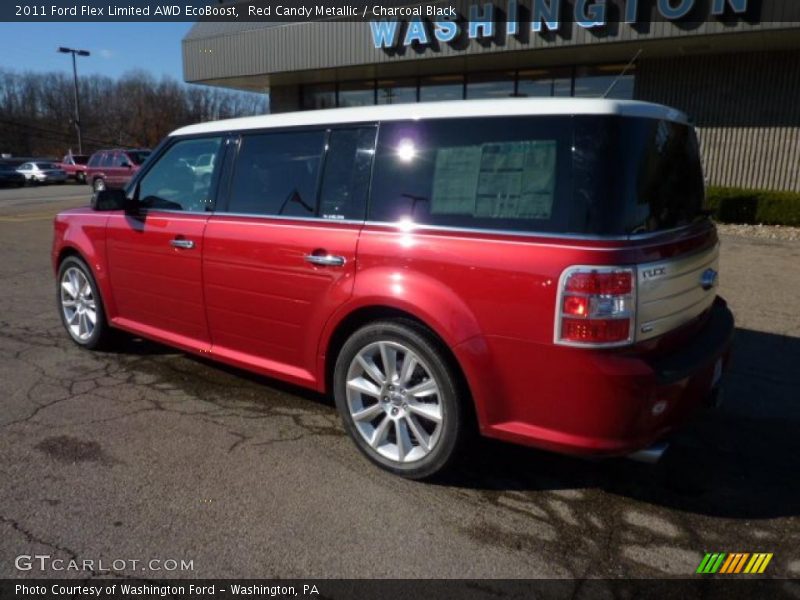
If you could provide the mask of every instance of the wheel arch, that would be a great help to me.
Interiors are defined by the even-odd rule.
[[[57,272],[62,263],[67,257],[74,256],[80,259],[88,265],[90,264],[87,260],[87,258],[83,255],[79,249],[73,246],[63,246],[59,251],[57,256],[55,266]]]
[[[328,338],[324,350],[323,380],[325,393],[333,394],[333,379],[335,366],[340,350],[350,336],[362,327],[372,322],[384,320],[398,321],[425,332],[435,343],[454,373],[461,397],[465,400],[464,404],[467,411],[467,421],[476,428],[478,424],[475,402],[464,368],[443,335],[438,332],[435,327],[408,310],[384,304],[372,304],[355,308],[338,321]]]
[[[96,254],[96,249],[94,255],[88,255],[85,249],[73,243],[64,242],[55,255],[53,266],[56,277],[57,277],[63,261],[70,257],[74,257],[79,259],[87,266],[95,280],[100,300],[103,306],[106,319],[109,323],[116,310],[113,300],[107,274],[102,266],[98,264],[99,258]]]

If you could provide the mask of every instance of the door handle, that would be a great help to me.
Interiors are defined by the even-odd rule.
[[[170,243],[173,247],[181,249],[190,249],[194,248],[194,241],[180,238],[175,238],[170,241]]]
[[[324,254],[310,254],[305,256],[305,261],[315,265],[324,266],[343,266],[346,262],[345,257],[336,255]]]

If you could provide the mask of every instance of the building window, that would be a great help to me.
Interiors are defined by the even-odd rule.
[[[466,90],[466,99],[491,99],[506,98],[514,96],[514,85],[515,73],[512,71],[495,73],[468,75]]]
[[[444,75],[442,76],[433,76],[422,79],[420,85],[420,101],[426,102],[435,101],[460,100],[464,98],[464,75]]]
[[[303,86],[302,95],[302,108],[305,110],[331,108],[336,107],[336,93],[335,84],[323,84],[307,85]]]
[[[386,79],[377,81],[377,104],[391,104],[412,103],[417,101],[417,84],[416,79],[412,78],[406,79]]]
[[[572,75],[570,69],[561,69],[553,70],[543,69],[533,70],[519,71],[518,76],[518,80],[517,95],[521,97],[567,97],[572,95]]]
[[[375,104],[375,81],[350,82],[344,82],[339,85],[338,98],[338,106],[342,107],[353,106],[366,106]]]
[[[610,89],[609,98],[620,99],[634,99],[635,77],[635,68],[631,66],[624,76],[620,74],[626,69],[624,64],[609,65],[504,71],[463,75],[453,74],[423,77],[419,80],[415,77],[343,82],[338,85],[338,91],[335,83],[303,85],[301,104],[303,110],[339,107],[394,104],[469,99],[499,99],[509,97],[601,97]]]
[[[603,97],[609,89],[608,97],[616,99],[633,99],[635,77],[632,66],[625,75],[620,76],[625,69],[624,63],[616,65],[605,65],[593,67],[581,67],[576,70],[574,93],[575,97]]]

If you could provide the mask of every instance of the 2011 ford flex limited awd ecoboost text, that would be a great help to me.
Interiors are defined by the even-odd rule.
[[[486,436],[572,454],[622,456],[652,448],[716,393],[734,333],[732,315],[716,292],[719,245],[714,224],[703,214],[704,184],[696,136],[683,114],[665,107],[638,102],[568,99],[511,99],[342,109],[263,116],[189,126],[170,134],[125,190],[99,191],[90,207],[67,211],[57,216],[52,254],[60,314],[70,336],[80,345],[92,349],[108,342],[112,327],[333,396],[348,433],[367,457],[392,472],[417,479],[437,473],[452,462],[473,424]],[[198,173],[192,166],[208,154],[214,157],[208,172]]]

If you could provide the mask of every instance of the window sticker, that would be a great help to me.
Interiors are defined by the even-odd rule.
[[[532,140],[516,142],[490,143],[477,146],[447,148],[439,150],[436,155],[431,214],[464,214],[485,218],[510,219],[516,218],[533,219],[549,219],[551,215],[555,188],[557,144],[555,140]]]

